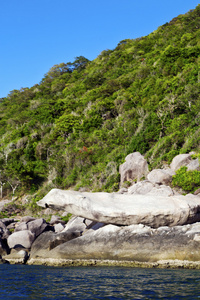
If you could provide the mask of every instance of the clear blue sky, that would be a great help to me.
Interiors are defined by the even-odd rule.
[[[63,62],[73,62],[75,57],[82,55],[91,60],[95,59],[103,50],[110,49],[114,49],[121,40],[129,38],[132,39],[147,35],[162,25],[180,14],[184,14],[198,5],[200,1],[192,0],[102,0],[98,1],[92,0],[0,0],[0,97],[5,97],[10,91],[24,87],[30,87],[40,82],[46,72],[54,65]]]

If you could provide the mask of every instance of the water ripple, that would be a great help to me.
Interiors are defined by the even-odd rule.
[[[102,299],[159,299],[200,299],[200,270],[179,270],[157,269],[144,269],[136,268],[114,267],[51,267],[37,266],[15,265],[0,265],[0,299],[35,299],[85,299],[89,300]]]

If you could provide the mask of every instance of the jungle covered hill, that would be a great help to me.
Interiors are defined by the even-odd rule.
[[[184,15],[180,15],[147,36],[120,41],[114,50],[103,50],[98,57],[92,61],[82,56],[76,57],[74,62],[62,63],[54,66],[45,74],[40,83],[30,88],[24,88],[10,92],[8,96],[0,99],[0,198],[11,197],[13,193],[19,197],[25,194],[32,194],[37,201],[52,188],[73,189],[78,190],[82,188],[92,191],[106,191],[110,192],[119,190],[119,166],[128,154],[137,151],[145,156],[151,168],[158,168],[170,163],[177,154],[194,151],[198,157],[200,150],[200,4],[194,9]],[[200,181],[197,180],[196,187],[199,187]],[[195,176],[199,178],[198,170]],[[188,173],[186,169],[183,177]]]

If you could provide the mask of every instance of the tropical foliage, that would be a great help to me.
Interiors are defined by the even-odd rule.
[[[128,153],[138,151],[145,155],[151,167],[159,167],[165,162],[170,163],[175,155],[193,150],[198,153],[200,149],[200,92],[200,4],[196,9],[178,17],[160,27],[149,35],[134,40],[130,39],[121,41],[114,50],[105,50],[95,59],[91,61],[82,56],[76,58],[74,62],[63,63],[53,66],[45,75],[41,82],[30,88],[24,88],[20,90],[14,90],[5,98],[0,99],[0,182],[3,196],[8,193],[23,192],[34,193],[40,189],[48,190],[53,187],[78,189],[83,188],[95,191],[116,191],[119,186],[119,177],[118,168]]]

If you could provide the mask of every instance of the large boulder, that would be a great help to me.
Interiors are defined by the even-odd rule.
[[[174,193],[172,189],[168,186],[164,185],[154,184],[151,182],[147,180],[139,182],[128,188],[128,194],[139,194],[143,195],[147,194],[150,195],[163,196],[165,197],[174,195]]]
[[[17,223],[15,227],[14,232],[20,232],[18,231],[28,230],[28,227],[26,222],[20,222],[18,223]]]
[[[27,223],[28,229],[30,231],[34,234],[35,238],[36,237],[38,236],[48,228],[48,224],[46,222],[43,218],[39,218],[41,219],[36,219]]]
[[[51,231],[50,231],[42,233],[32,244],[30,256],[32,257],[41,256],[46,256],[46,254],[47,252],[61,244],[81,236],[82,235],[78,232],[67,232],[55,233]]]
[[[62,223],[58,223],[53,226],[54,227],[54,231],[57,233],[62,232],[64,229],[65,228],[63,224]]]
[[[64,209],[74,215],[78,216],[98,222],[109,224],[126,225],[137,224],[141,223],[156,228],[162,226],[172,226],[185,224],[200,221],[200,197],[192,195],[183,196],[181,195],[177,195],[169,197],[151,194],[141,195],[135,194],[131,195],[127,194],[109,193],[93,193],[85,192],[81,193],[76,191],[68,190],[52,189],[42,200],[38,201],[38,205],[44,207],[48,206],[60,209]]]
[[[49,223],[51,225],[59,224],[60,223],[64,225],[65,225],[66,222],[62,220],[59,216],[54,215],[53,214]]]
[[[155,184],[161,184],[168,185],[170,184],[172,179],[172,175],[175,175],[175,171],[173,174],[170,174],[170,172],[166,170],[162,169],[156,169],[152,170],[147,176],[147,179],[151,182]]]
[[[72,260],[86,260],[84,259],[111,260],[149,262],[154,262],[162,260],[169,260],[173,259],[195,261],[200,261],[200,253],[199,249],[200,243],[200,223],[190,225],[170,227],[161,227],[157,229],[153,229],[147,226],[141,225],[133,225],[122,227],[111,225],[107,225],[100,229],[74,239],[57,246],[50,251],[36,252],[31,255],[32,262],[36,259],[46,259],[47,264],[51,259]]]
[[[33,242],[35,239],[35,235],[29,230],[23,230],[21,231],[15,232],[10,235],[7,240],[8,246],[11,248],[19,247],[23,247],[28,249],[32,247],[31,246]]]
[[[86,230],[87,224],[86,226],[85,218],[79,217],[77,216],[73,216],[68,222],[65,227],[64,232],[66,231],[77,232],[79,232],[82,236],[82,233]],[[91,220],[90,222],[92,222]]]
[[[133,185],[128,188],[128,194],[139,194],[143,195],[148,193],[154,188],[154,184],[151,182],[147,180],[145,180],[143,181],[137,182],[137,183]]]
[[[46,222],[43,218],[38,219],[34,219],[32,220],[28,218],[27,221],[19,222],[15,228],[15,232],[19,232],[22,231],[27,230],[31,231],[34,235],[36,237],[38,236],[48,228],[48,224]]]
[[[81,236],[82,235],[87,233],[91,230],[96,230],[104,226],[106,224],[90,220],[85,218],[75,216],[73,217],[72,217],[66,225],[64,230],[62,231],[65,232],[75,232],[73,233],[79,232]]]
[[[148,172],[148,165],[146,160],[139,152],[135,152],[130,154],[125,158],[125,163],[124,163],[119,167],[119,171],[121,178],[121,184],[126,181],[128,181],[132,182],[137,180],[138,181],[139,181],[141,177],[146,176]]]
[[[28,251],[24,249],[12,249],[10,254],[3,257],[7,260],[5,261],[7,261],[12,264],[25,264],[27,261],[29,257]]]
[[[153,187],[149,193],[149,195],[153,195],[151,196],[155,195],[157,197],[161,196],[166,197],[172,196],[174,195],[174,191],[172,190],[170,186],[163,185],[160,185]]]
[[[187,154],[181,154],[174,157],[170,165],[170,166],[173,171],[177,171],[180,167],[185,166],[189,169],[187,170],[198,170],[200,169],[199,165],[199,161],[197,157],[197,159],[192,159],[192,154],[194,153],[191,153]]]
[[[23,222],[28,223],[28,222],[36,220],[36,218],[29,216],[24,216],[21,218],[21,222]]]

